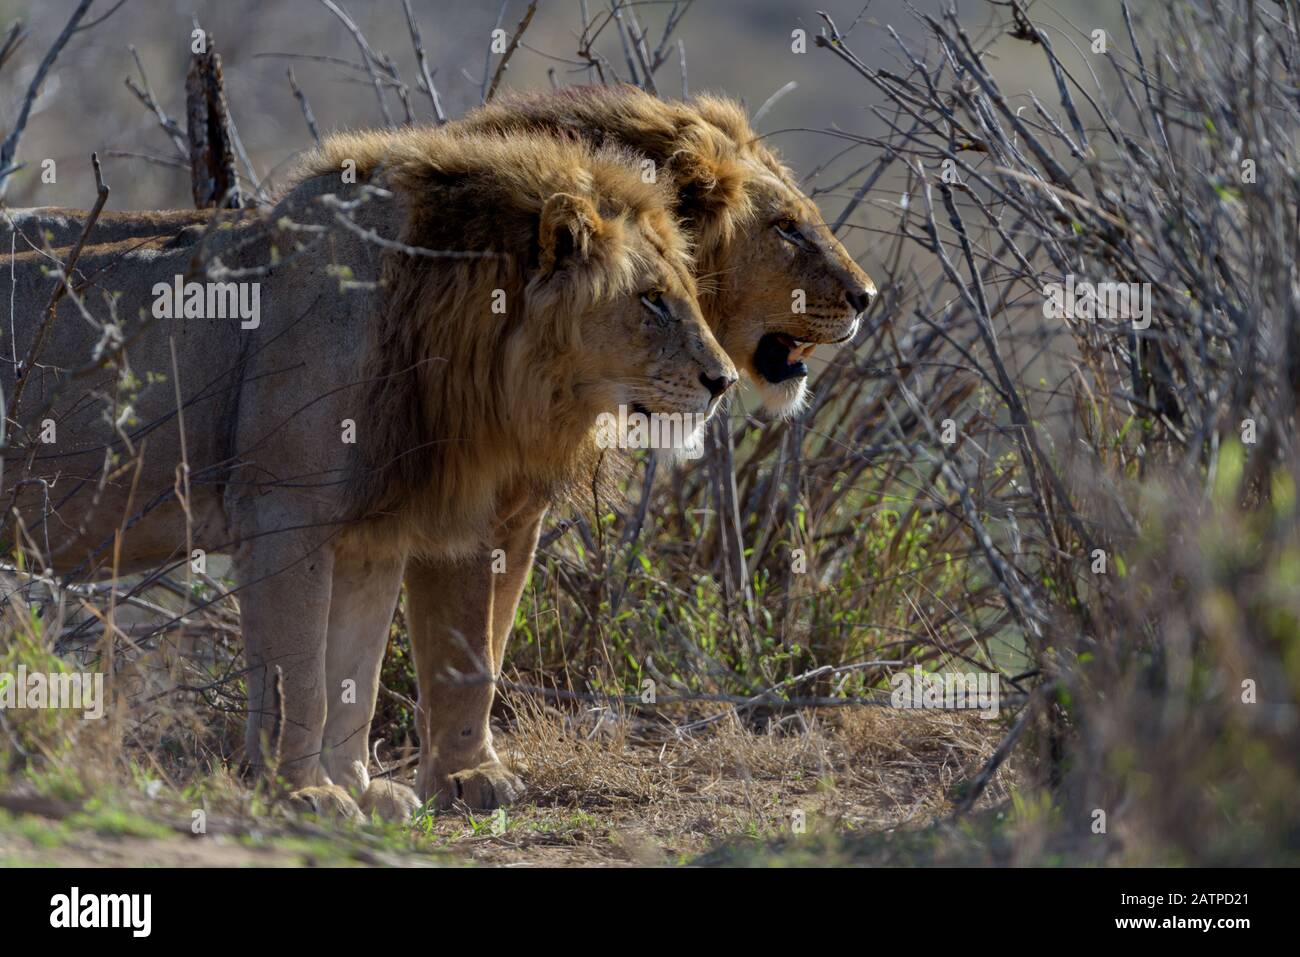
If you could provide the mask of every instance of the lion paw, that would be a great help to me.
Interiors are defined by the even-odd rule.
[[[448,778],[448,786],[438,794],[438,807],[445,810],[456,804],[462,804],[474,810],[491,810],[510,804],[523,794],[524,788],[523,782],[512,771],[499,761],[488,761],[477,766],[451,774]]]
[[[383,820],[400,823],[410,820],[423,804],[411,788],[391,781],[379,779],[371,782],[360,798],[359,807],[368,819],[376,812]]]
[[[320,786],[309,786],[290,793],[287,798],[289,805],[300,813],[314,814],[320,817],[358,823],[364,822],[365,818],[356,802],[342,787],[331,784]]]

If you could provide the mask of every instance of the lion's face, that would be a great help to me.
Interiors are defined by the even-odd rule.
[[[589,387],[603,392],[608,409],[619,406],[646,414],[708,416],[716,409],[723,394],[738,378],[737,370],[702,318],[693,278],[685,263],[661,255],[662,243],[649,223],[635,228],[625,224],[624,241],[629,252],[632,274],[625,292],[593,310],[583,325],[583,346],[589,362]]]
[[[736,242],[716,281],[725,291],[726,312],[715,324],[715,332],[729,355],[758,388],[765,408],[781,416],[796,413],[806,400],[808,368],[805,362],[817,343],[846,343],[857,333],[861,316],[877,292],[873,283],[827,228],[816,205],[764,168],[751,182],[750,191],[757,212],[752,225]]]
[[[685,242],[665,206],[640,216],[622,213],[604,217],[586,199],[558,193],[548,200],[541,215],[540,265],[534,299],[548,313],[575,317],[576,338],[560,334],[562,358],[571,373],[572,388],[586,410],[615,415],[673,416],[691,424],[682,438],[687,440],[717,407],[724,392],[739,379],[734,365],[714,337],[701,312]]]

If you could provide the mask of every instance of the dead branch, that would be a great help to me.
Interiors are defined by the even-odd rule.
[[[186,81],[187,103],[187,124],[192,194],[196,208],[203,209],[224,205],[230,208],[241,208],[243,204],[235,162],[235,150],[232,138],[228,103],[225,95],[220,56],[215,51],[210,34],[204,52],[193,54]]]
[[[144,106],[154,114],[160,126],[172,141],[179,156],[188,162],[189,155],[184,134],[176,123],[165,112],[155,98],[142,62],[136,49],[132,44],[129,50],[136,64],[141,80],[139,87],[130,77],[125,78],[124,83]]]
[[[415,19],[410,6],[410,0],[403,0],[403,7],[420,71],[420,77],[423,82],[423,88],[430,98],[436,120],[439,125],[445,124],[447,120],[429,69],[426,55],[418,25]]]
[[[29,86],[13,129],[0,146],[0,199],[4,194],[8,180],[13,171],[13,162],[22,135],[25,130],[34,103],[47,76],[65,45],[77,30],[78,25],[92,4],[94,0],[81,0],[63,29],[39,65]],[[19,38],[16,34],[19,28],[17,24],[10,32],[0,56],[0,63],[11,53]]]
[[[383,64],[382,59],[373,49],[355,22],[332,0],[319,0],[322,4],[335,15],[354,38],[362,55],[363,63],[373,85],[386,126],[395,126],[385,98],[383,81],[376,68],[376,64]]]
[[[11,26],[2,45],[0,45],[0,69],[2,69],[26,37],[26,32],[21,21],[15,21]]]
[[[91,155],[97,191],[97,199],[86,221],[81,234],[67,262],[62,268],[59,281],[47,305],[44,317],[23,362],[16,371],[14,392],[10,406],[9,417],[16,425],[18,421],[19,405],[31,371],[35,366],[55,316],[56,307],[67,291],[71,277],[88,238],[106,202],[110,191],[102,176],[102,172],[97,152]]]
[[[538,0],[531,0],[530,4],[518,25],[510,42],[499,61],[483,100],[485,103],[491,101],[506,70],[510,59],[518,47],[521,37],[529,25],[536,11],[538,4]]]
[[[318,146],[321,142],[321,136],[313,113],[306,96],[297,84],[292,68],[287,68],[287,77],[295,98],[298,103],[310,133]]]

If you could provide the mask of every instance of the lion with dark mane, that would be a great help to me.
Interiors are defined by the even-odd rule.
[[[876,289],[839,243],[789,171],[753,131],[741,106],[726,98],[703,96],[687,102],[664,101],[630,86],[597,86],[512,96],[473,111],[451,127],[467,134],[523,130],[568,140],[632,147],[657,176],[672,185],[677,213],[691,240],[703,314],[729,356],[755,387],[767,410],[782,416],[794,415],[808,402],[808,358],[817,344],[851,341]],[[421,690],[420,740],[432,742],[418,774],[421,792],[488,808],[513,798],[521,788],[516,777],[496,759],[485,720],[492,701],[491,689],[460,687],[447,676],[464,671],[474,661],[489,660],[499,675],[508,637],[531,565],[548,499],[513,496],[499,507],[496,543],[506,556],[506,571],[494,579],[491,641],[465,648],[446,612],[462,595],[467,566],[427,559],[412,560],[407,570],[408,620]],[[369,728],[349,746],[362,752]]]
[[[29,470],[6,469],[4,491],[18,504],[18,538],[45,554],[55,569],[83,577],[143,571],[189,560],[191,548],[234,554],[248,669],[249,712],[246,757],[256,767],[272,761],[300,796],[359,813],[344,785],[368,807],[409,814],[416,796],[396,785],[375,786],[331,737],[344,723],[336,709],[347,679],[365,688],[378,679],[349,650],[386,631],[408,557],[477,559],[486,552],[500,502],[512,494],[552,497],[583,467],[597,415],[631,403],[662,414],[710,414],[736,374],[700,316],[685,240],[675,224],[668,190],[643,180],[633,159],[619,151],[529,134],[468,136],[408,129],[328,139],[272,213],[217,230],[196,229],[89,246],[78,261],[74,289],[46,326],[49,251],[31,250],[13,256],[19,353],[44,329],[49,333],[10,424],[13,446],[31,455]],[[161,291],[203,280],[259,283],[260,316],[253,322],[158,309]],[[468,581],[462,627],[487,633],[491,581]],[[47,418],[57,423],[57,441],[45,446],[36,440]],[[4,394],[14,395],[14,369],[4,367]]]

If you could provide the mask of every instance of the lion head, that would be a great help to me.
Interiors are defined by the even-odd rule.
[[[737,367],[755,384],[767,409],[782,416],[796,412],[806,400],[808,368],[805,361],[816,344],[848,342],[857,332],[861,315],[876,293],[872,282],[828,229],[814,203],[799,189],[790,173],[754,133],[738,103],[719,97],[698,97],[688,103],[662,101],[632,86],[572,87],[556,93],[516,95],[471,112],[454,126],[465,131],[529,129],[602,143],[613,142],[632,147],[668,175],[677,197],[676,210],[693,242],[701,305],[713,331]]]
[[[645,181],[629,153],[566,139],[522,134],[468,136],[426,129],[332,136],[308,163],[306,175],[332,179],[348,160],[355,164],[359,188],[380,187],[404,209],[400,242],[409,248],[456,252],[450,257],[388,253],[381,281],[386,304],[369,347],[366,405],[384,431],[358,450],[361,460],[352,473],[353,514],[398,516],[414,550],[447,552],[478,538],[502,492],[524,484],[545,495],[565,488],[586,470],[597,416],[631,408],[650,414],[707,418],[738,374],[702,317],[687,243],[671,210],[676,197],[664,185]],[[376,221],[392,220],[391,212],[379,211]]]
[[[676,194],[674,205],[693,244],[700,301],[707,322],[734,363],[757,388],[766,408],[779,415],[793,414],[807,401],[808,358],[816,344],[849,341],[857,331],[860,315],[875,295],[875,287],[826,226],[816,205],[800,190],[790,172],[754,132],[741,106],[729,99],[704,95],[687,102],[662,101],[632,86],[569,87],[557,93],[514,94],[482,107],[443,129],[474,134],[493,131],[528,130],[632,147],[653,163],[654,172],[666,171]],[[103,215],[98,232],[111,228],[112,216]],[[210,215],[201,211],[189,214],[198,223]],[[78,229],[54,245],[75,241]],[[156,231],[178,227],[167,220]]]

